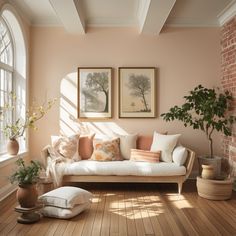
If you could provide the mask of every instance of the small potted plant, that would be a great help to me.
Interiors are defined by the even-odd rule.
[[[175,106],[170,108],[169,112],[161,114],[161,115],[165,121],[169,121],[178,120],[183,122],[185,127],[190,125],[194,129],[198,129],[204,132],[208,141],[209,145],[209,153],[205,157],[198,159],[202,162],[199,164],[200,168],[203,161],[206,160],[212,160],[216,159],[213,152],[213,142],[212,135],[214,131],[222,132],[226,136],[231,136],[231,125],[236,121],[235,117],[231,116],[229,112],[230,103],[232,102],[233,98],[229,91],[219,92],[219,89],[214,89],[205,88],[201,85],[199,85],[189,92],[189,95],[185,96],[185,103],[181,106]],[[216,163],[220,164],[215,168],[218,175],[220,174],[220,166],[221,160]]]
[[[36,188],[36,183],[38,182],[39,178],[40,171],[42,168],[40,163],[32,160],[29,165],[26,165],[23,159],[19,158],[16,162],[16,164],[18,167],[14,173],[10,176],[10,180],[12,184],[14,183],[18,183],[17,197],[19,204],[24,208],[30,208],[35,206],[37,201],[38,196]]]
[[[56,99],[53,99],[40,106],[34,106],[30,109],[26,111],[25,118],[23,119],[20,117],[18,118],[14,121],[12,121],[11,115],[8,115],[16,111],[18,105],[17,102],[18,101],[17,96],[13,93],[12,92],[8,94],[8,99],[9,103],[5,104],[5,106],[1,108],[0,113],[0,120],[3,124],[3,131],[5,135],[9,140],[9,141],[7,145],[7,152],[11,155],[17,155],[17,154],[19,150],[19,144],[17,140],[20,137],[24,136],[24,134],[27,128],[32,128],[35,130],[37,130],[35,123],[39,120],[44,117],[44,116],[51,108],[54,103],[55,103]]]

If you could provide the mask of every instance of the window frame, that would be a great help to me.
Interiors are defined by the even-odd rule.
[[[5,87],[5,84],[10,82],[7,81],[10,79],[11,81],[10,80],[11,87],[6,90],[4,87],[2,90],[1,87],[1,78],[0,81],[0,93],[2,92],[3,94],[11,92],[14,92],[15,88],[14,83],[14,76],[15,56],[15,42],[14,42],[12,34],[7,22],[1,14],[0,16],[0,20],[6,30],[6,34],[8,35],[10,41],[9,44],[11,48],[11,58],[10,60],[12,65],[5,63],[0,60],[0,72],[2,69],[4,75],[3,80],[3,86]],[[2,142],[0,142],[0,155],[2,155],[6,154],[7,151],[5,146],[6,146],[7,140],[7,139],[3,133],[1,136]],[[14,121],[16,117],[14,116],[16,115],[13,111],[12,113],[8,115],[10,116],[9,119],[12,123]],[[7,75],[5,74],[9,73],[11,78],[6,78]],[[4,121],[2,125],[4,126]],[[7,48],[3,49],[6,50],[7,50]],[[1,100],[1,96],[0,95],[0,100]]]
[[[12,113],[12,119],[13,123],[20,115],[25,120],[25,113],[27,109],[28,105],[28,78],[29,74],[28,67],[28,43],[27,32],[21,18],[18,13],[16,9],[9,3],[4,3],[0,8],[0,16],[6,26],[11,44],[11,52],[12,60],[13,61],[9,60],[13,66],[0,62],[0,68],[7,73],[11,73],[11,78],[12,84],[10,86],[20,102]],[[18,140],[20,144],[20,149],[19,153],[28,153],[28,132],[25,132],[24,137],[20,137]],[[0,146],[0,157],[8,156],[11,158],[7,153],[6,146]],[[7,137],[5,141],[7,143]]]

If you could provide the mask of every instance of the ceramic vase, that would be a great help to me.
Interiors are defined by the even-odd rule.
[[[17,155],[19,151],[19,144],[17,140],[15,139],[9,139],[8,143],[7,144],[7,150],[8,154],[13,155]]]
[[[214,171],[214,167],[211,165],[202,165],[202,173],[201,175],[203,179],[214,179],[215,175]]]

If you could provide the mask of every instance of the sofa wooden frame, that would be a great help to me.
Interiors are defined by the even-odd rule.
[[[195,152],[189,149],[186,150],[188,150],[188,154],[187,159],[185,163],[186,170],[186,174],[185,175],[175,176],[127,176],[105,175],[65,175],[63,178],[63,183],[70,183],[77,182],[75,183],[94,182],[106,182],[127,183],[177,183],[178,185],[178,193],[181,194],[182,190],[183,183],[187,180],[192,170],[195,158]],[[49,155],[48,151],[48,146],[47,146],[42,150],[42,154],[43,162],[46,168],[47,159]]]

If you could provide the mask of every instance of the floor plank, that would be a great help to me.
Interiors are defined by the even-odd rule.
[[[63,220],[52,218],[42,218],[39,222],[29,225],[25,225],[17,223],[18,213],[13,210],[17,203],[13,197],[9,197],[9,201],[4,201],[4,205],[2,205],[0,217],[0,236],[9,235],[25,235],[30,236],[53,235],[69,236],[73,235],[80,236],[93,236],[97,235],[106,236],[152,236],[156,235],[160,236],[203,235],[225,236],[236,235],[236,193],[234,192],[232,198],[227,201],[212,201],[199,197],[196,191],[196,185],[195,181],[188,181],[184,187],[183,195],[177,195],[175,185],[167,184],[113,184],[89,185],[85,188],[93,193],[94,197],[90,209],[69,220]]]
[[[100,201],[100,193],[98,192],[94,192],[93,204],[92,205],[87,217],[86,221],[84,221],[82,220],[77,226],[74,232],[73,231],[73,235],[80,235],[87,236],[92,234],[93,227],[95,218],[97,211],[98,206]]]
[[[119,232],[118,222],[119,220],[119,214],[118,216],[119,208],[119,202],[117,198],[118,191],[116,189],[113,193],[112,197],[111,198],[110,210],[111,212],[110,231],[110,235],[113,236],[118,236]]]
[[[110,209],[111,200],[111,196],[114,194],[112,192],[108,191],[105,195],[105,205],[103,217],[102,221],[101,230],[101,235],[104,236],[109,236],[110,232],[110,225],[111,217],[111,213],[109,209]]]
[[[227,228],[228,227],[224,224],[223,224],[221,215],[218,215],[207,203],[208,200],[200,197],[199,196],[195,194],[191,194],[189,198],[188,198],[190,203],[191,202],[196,209],[198,207],[205,216],[214,226],[220,234],[221,235],[231,235]],[[206,226],[205,223],[204,221],[204,225]]]
[[[127,192],[125,192],[125,208],[127,224],[127,233],[129,236],[133,236],[137,235],[136,227],[135,222],[135,218],[134,214],[132,201],[133,201],[132,197],[132,193],[129,191]]]

